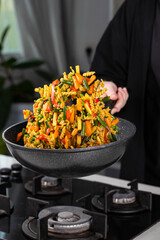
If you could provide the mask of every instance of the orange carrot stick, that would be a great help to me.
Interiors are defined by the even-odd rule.
[[[92,132],[91,129],[91,122],[89,121],[85,121],[85,131],[87,136],[90,136]]]
[[[69,120],[70,120],[71,115],[70,110],[67,110],[66,113],[66,119]]]
[[[77,109],[78,111],[82,111],[82,102],[81,98],[77,98]]]
[[[92,94],[94,90],[94,85],[93,83],[90,87],[90,88],[87,92],[89,93],[87,94]]]
[[[72,134],[70,135],[74,136],[78,133],[78,129],[76,127],[72,132]]]
[[[72,110],[70,120],[71,123],[74,123],[74,110]]]
[[[77,80],[79,83],[80,84],[84,83],[83,82],[84,77],[79,73],[75,73]]]
[[[109,118],[105,118],[105,121],[109,128],[111,127],[111,120],[110,122]]]
[[[88,85],[90,85],[95,79],[96,81],[96,76],[94,75],[93,74],[90,78],[89,82],[88,80]]]
[[[117,117],[116,119],[112,121],[111,125],[116,126],[114,125],[118,124],[119,120]]]
[[[79,89],[79,82],[77,80],[76,76],[72,76],[73,81],[75,89]]]
[[[59,127],[56,127],[55,130],[54,134],[54,138],[57,138],[59,135]]]
[[[17,142],[21,139],[22,135],[22,132],[21,132],[17,134],[17,140],[16,138]]]

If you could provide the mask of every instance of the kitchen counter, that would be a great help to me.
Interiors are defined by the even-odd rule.
[[[128,229],[131,228],[126,234],[130,234],[130,230],[134,230],[136,234],[134,235],[135,237],[131,240],[158,240],[159,238],[160,232],[159,211],[156,205],[153,204],[152,212],[148,212],[140,214],[138,214],[138,218],[136,217],[137,215],[132,215],[132,217],[124,218],[120,215],[119,217],[114,219],[114,214],[109,215],[107,216],[108,220],[107,220],[110,227],[110,231],[109,234],[112,234],[112,221],[113,223],[113,233],[118,234],[119,237],[119,231],[126,237],[122,239],[129,239],[125,235],[125,231],[121,230],[122,227],[121,222],[124,223],[125,219],[127,219],[125,223],[125,230],[128,223]],[[25,220],[26,216],[23,216],[23,210],[26,203],[26,199],[29,194],[25,191],[24,186],[20,183],[12,182],[12,188],[9,189],[9,194],[14,204],[14,210],[12,214],[11,220],[12,220],[10,224],[6,224],[2,220],[3,228],[7,226],[9,230],[3,232],[1,229],[0,234],[0,239],[13,240],[13,236],[15,236],[14,239],[18,239],[17,236],[21,236],[21,239],[24,239],[21,228],[21,223]],[[75,180],[77,183],[75,190],[77,189],[77,193],[79,197],[80,191],[88,192],[88,188],[92,190],[97,188],[99,190],[102,184],[102,183],[107,186],[111,185],[111,189],[116,187],[129,188],[128,184],[129,181],[97,174],[84,177]],[[160,188],[158,187],[138,183],[138,190],[145,191],[153,193],[153,200],[158,199],[158,207],[159,205],[159,196],[155,196],[160,194]],[[10,156],[0,155],[0,168],[10,168],[13,163],[18,163],[14,158]],[[70,203],[70,195],[65,194],[64,197],[64,202],[69,201]],[[27,175],[23,174],[23,177],[30,177]],[[23,171],[29,171],[24,168]],[[151,223],[151,215],[153,219]],[[32,176],[32,172],[30,171],[30,172]],[[19,210],[22,209],[22,212]],[[139,230],[136,228],[139,227]],[[63,195],[62,200],[63,202]]]

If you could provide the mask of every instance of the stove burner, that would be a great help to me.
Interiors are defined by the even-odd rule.
[[[41,185],[43,189],[45,189],[49,187],[56,187],[58,184],[58,179],[53,177],[43,177],[41,180]]]
[[[151,193],[136,190],[122,189],[117,189],[106,192],[105,192],[101,195],[94,195],[91,201],[93,206],[99,210],[103,212],[113,213],[122,214],[132,214],[141,212],[149,210],[151,210],[152,197]]]
[[[117,190],[113,195],[113,203],[118,204],[130,204],[135,202],[136,200],[136,196],[134,191],[126,189],[121,189],[123,190]]]
[[[40,176],[36,176],[38,177],[34,177],[33,180],[29,181],[25,184],[25,188],[28,192],[32,193],[33,196],[39,195],[42,196],[55,196],[64,194],[69,192],[69,189],[66,188],[62,186],[61,181],[61,179],[59,179],[51,177],[45,176],[46,177]]]
[[[83,213],[84,209],[83,208],[68,206],[60,206],[56,207],[53,207],[45,209],[41,211],[40,210],[39,217],[41,218],[45,216],[47,214],[53,213],[54,217],[48,219],[48,230],[54,233],[64,233],[68,234],[72,233],[81,233],[85,231],[89,230],[92,221],[92,217],[88,215]]]
[[[48,218],[48,233],[49,239],[55,239],[53,240],[62,239],[68,239],[79,240],[77,239],[86,240],[95,240],[102,239],[102,234],[93,232],[91,229],[92,223],[92,216],[84,212],[86,211],[86,210],[82,208],[73,206],[55,206],[53,207],[45,208],[39,212],[38,219],[37,219],[33,217],[29,217],[22,225],[22,229],[25,234],[31,238],[41,240],[41,237],[39,237],[38,232],[39,220],[43,220]],[[45,239],[48,239],[47,235]]]

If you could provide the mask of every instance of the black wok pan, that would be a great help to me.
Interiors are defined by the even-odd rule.
[[[117,161],[122,157],[126,150],[127,145],[130,139],[132,138],[136,131],[135,125],[128,121],[123,119],[119,119],[118,125],[120,133],[117,137],[117,141],[112,143],[102,145],[93,147],[82,148],[72,149],[38,149],[34,148],[24,147],[22,142],[17,143],[16,140],[17,133],[21,132],[24,127],[25,127],[27,122],[23,122],[13,125],[5,130],[3,133],[3,138],[12,156],[20,162],[24,166],[37,172],[47,176],[51,176],[61,178],[71,178],[85,176],[90,175],[96,173],[105,168],[109,166]]]

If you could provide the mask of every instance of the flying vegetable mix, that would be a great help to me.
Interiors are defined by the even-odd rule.
[[[49,86],[44,84],[44,88],[39,87],[34,90],[40,94],[40,98],[36,100],[33,106],[33,113],[28,110],[23,110],[24,118],[28,120],[26,128],[22,130],[22,132],[17,135],[17,140],[18,142],[22,136],[24,141],[24,146],[29,147],[36,148],[61,149],[90,147],[105,144],[116,141],[116,134],[119,134],[117,125],[120,120],[112,115],[109,108],[105,108],[104,100],[109,100],[109,97],[104,98],[100,97],[108,90],[104,88],[103,80],[96,79],[95,72],[89,71],[84,73],[80,73],[80,68],[78,64],[74,69],[71,67],[69,74],[63,73],[63,78],[54,80]]]

